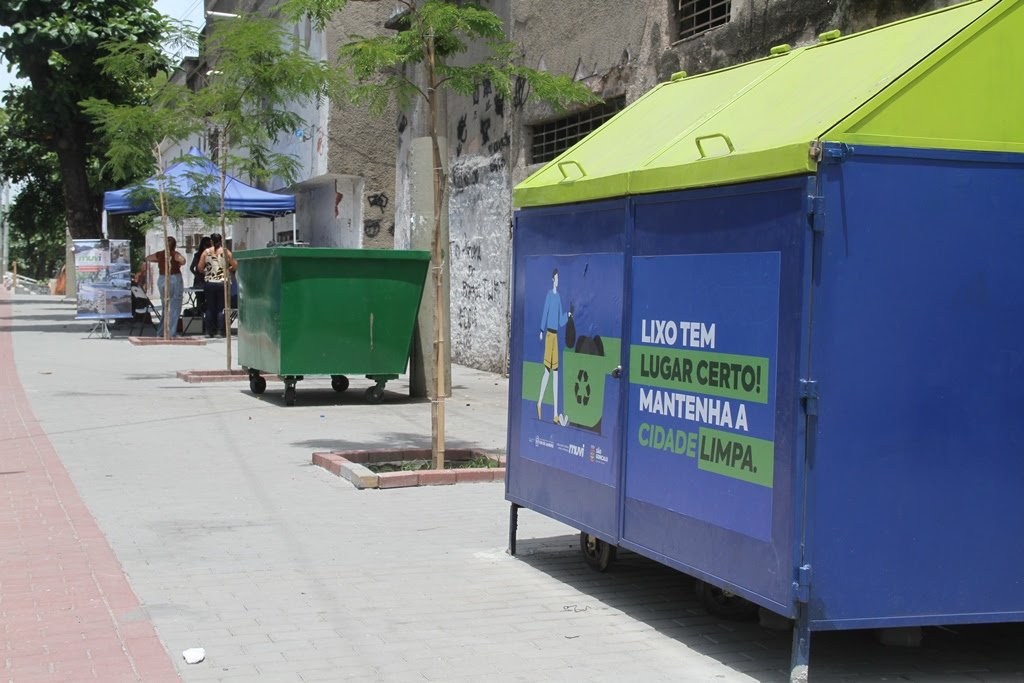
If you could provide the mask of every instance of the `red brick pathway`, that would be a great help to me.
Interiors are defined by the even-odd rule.
[[[140,614],[139,603],[111,549],[35,417],[16,374],[10,332],[0,330],[0,681],[16,683],[42,681],[178,681],[178,676],[151,623]],[[9,293],[0,288],[0,311],[12,312]]]

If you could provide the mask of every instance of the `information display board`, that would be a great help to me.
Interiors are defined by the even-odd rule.
[[[76,319],[88,319],[101,320],[132,318],[130,244],[128,240],[110,239],[73,240],[77,290],[77,308]]]

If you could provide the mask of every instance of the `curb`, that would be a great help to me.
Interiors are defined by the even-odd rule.
[[[179,338],[166,339],[155,337],[149,337],[129,336],[128,340],[130,344],[140,346],[174,345],[175,346],[205,346],[207,342],[203,339]]]
[[[176,377],[188,383],[221,382],[241,380],[248,380],[248,372],[244,370],[182,370],[176,372]],[[280,378],[275,375],[260,375],[269,380],[279,380]]]
[[[370,450],[314,452],[312,456],[312,464],[323,468],[335,475],[346,479],[358,489],[376,488],[383,489],[500,481],[505,481],[505,457],[484,451],[472,449],[452,449],[445,452],[450,460],[469,460],[477,456],[484,456],[500,466],[487,468],[469,468],[375,473],[365,465],[406,460],[431,459],[431,449]]]

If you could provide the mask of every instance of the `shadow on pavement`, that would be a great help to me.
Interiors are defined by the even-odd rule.
[[[393,432],[378,435],[375,441],[363,437],[356,441],[349,441],[342,439],[315,439],[291,442],[293,446],[309,448],[318,451],[375,450],[413,448],[431,448],[430,433],[407,433]],[[446,450],[472,448],[478,448],[479,444],[448,437],[445,441]]]
[[[416,404],[429,403],[428,399],[410,397],[404,392],[385,389],[381,404],[368,404],[364,397],[364,391],[372,382],[351,375],[352,386],[344,392],[335,392],[328,383],[320,384],[301,381],[296,385],[295,407],[320,407],[343,406],[362,407],[368,409],[385,409],[392,404]],[[284,397],[284,384],[280,381],[268,380],[266,391],[259,397],[267,403],[288,409]],[[246,380],[239,380],[237,389],[243,393],[257,398],[249,389]],[[309,378],[315,380],[322,379],[326,381],[326,377],[315,376]]]
[[[685,646],[760,681],[788,681],[791,632],[765,629],[755,621],[736,622],[709,615],[695,598],[693,578],[631,552],[620,549],[615,563],[603,574],[590,569],[582,560],[577,534],[546,538],[518,540],[516,558],[529,566],[573,587],[588,598],[579,604],[562,606],[566,610],[599,609],[602,603],[648,625]],[[957,672],[964,680],[997,681],[1024,680],[1024,655],[1019,646],[1024,638],[1024,624],[992,624],[924,628],[922,647],[908,648],[881,645],[874,630],[814,632],[811,641],[811,681],[862,680],[951,680],[948,672]]]

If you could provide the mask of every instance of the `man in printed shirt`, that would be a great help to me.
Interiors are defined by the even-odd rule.
[[[553,397],[553,423],[559,423],[558,399],[558,370],[559,366],[558,343],[558,329],[564,326],[572,314],[564,310],[558,290],[559,275],[556,267],[552,274],[552,290],[547,293],[541,318],[540,331],[540,340],[544,342],[544,370],[537,405],[537,413],[538,419],[542,419],[542,405],[550,374],[554,372]]]

